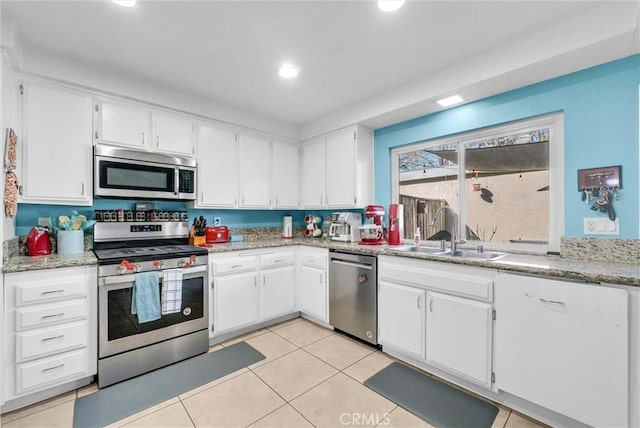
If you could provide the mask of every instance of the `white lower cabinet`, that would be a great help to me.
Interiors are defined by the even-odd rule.
[[[299,294],[299,307],[301,312],[323,322],[328,322],[328,276],[327,272],[328,254],[328,250],[315,248],[301,247],[299,254],[299,275],[297,283]]]
[[[624,427],[629,425],[629,345],[628,294],[626,290],[540,278],[500,273],[496,282],[496,328],[495,367],[497,388],[592,426]]]
[[[379,283],[378,305],[379,341],[383,348],[391,348],[397,351],[421,360],[425,359],[425,312],[424,308],[425,298],[425,290],[418,288],[404,285],[381,279]]]
[[[426,361],[430,364],[452,372],[461,377],[491,389],[492,347],[492,304],[448,295],[435,292],[427,292],[426,339]]]
[[[3,332],[6,346],[3,377],[5,390],[4,397],[9,406],[12,400],[28,400],[28,396],[35,393],[46,394],[47,390],[70,384],[72,389],[74,381],[86,380],[88,384],[97,369],[97,274],[95,265],[22,272],[5,274],[5,303]]]
[[[286,248],[286,250],[229,252],[210,256],[211,267],[210,271],[212,289],[210,307],[210,316],[212,323],[210,338],[252,326],[260,322],[290,314],[295,312],[295,251]]]
[[[398,257],[378,256],[379,289],[378,304],[379,341],[384,348],[447,372],[488,389],[492,389],[493,282],[496,271],[427,261],[414,260]]]
[[[213,314],[214,324],[214,332],[219,333],[247,326],[256,323],[259,318],[259,290],[257,286],[257,272],[249,272],[225,276],[218,278],[214,278],[214,310]]]

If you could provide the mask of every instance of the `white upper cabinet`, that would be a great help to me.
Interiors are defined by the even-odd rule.
[[[102,100],[96,104],[96,131],[94,136],[97,142],[128,147],[140,150],[146,150],[186,156],[193,156],[195,152],[195,122],[188,117],[165,112],[155,111],[142,105],[110,100]]]
[[[22,186],[21,202],[33,203],[82,205],[92,205],[92,99],[91,95],[61,87],[26,81],[23,85],[22,104],[23,126],[21,138],[22,158],[22,173],[19,181]]]
[[[195,125],[194,121],[184,117],[166,113],[153,112],[153,142],[154,150],[181,155],[192,156],[195,154]]]
[[[325,167],[326,163],[325,148],[325,139],[314,139],[303,143],[301,163],[301,178],[300,199],[304,208],[325,208]]]
[[[239,207],[262,208],[268,208],[270,204],[271,180],[271,167],[270,162],[271,156],[270,141],[264,138],[240,133],[239,138]]]
[[[302,186],[300,192],[303,208],[359,208],[373,202],[373,134],[371,130],[356,125],[329,134],[325,136],[303,142],[301,172]]]
[[[222,126],[208,124],[199,126],[198,133],[197,163],[198,167],[197,196],[196,207],[215,207],[232,208],[236,206],[238,193],[237,180],[237,133],[230,128]]]
[[[274,141],[272,144],[272,177],[273,191],[272,204],[274,208],[298,208],[298,189],[299,177],[298,173],[299,155],[299,145],[290,144]]]
[[[111,144],[130,147],[140,149],[146,149],[151,139],[150,128],[151,112],[140,106],[116,102],[106,101],[101,101],[96,105],[97,115],[97,131],[95,137],[101,143]]]

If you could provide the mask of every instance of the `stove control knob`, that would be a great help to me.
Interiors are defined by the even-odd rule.
[[[197,256],[195,255],[191,255],[189,261],[190,265],[197,265],[198,263]]]
[[[117,271],[118,274],[123,274],[127,272],[127,267],[123,265],[119,265],[121,266],[118,266]]]
[[[130,270],[134,270],[134,265],[127,260],[122,260],[120,264],[117,269],[117,273],[119,274],[123,274]]]
[[[132,268],[133,272],[137,273],[141,271],[142,270],[142,266],[140,264],[136,263],[132,265]]]
[[[187,262],[183,259],[179,259],[177,262],[178,267],[184,267]]]
[[[158,260],[154,260],[153,262],[153,266],[157,267],[159,269],[163,269],[165,265],[162,261]]]

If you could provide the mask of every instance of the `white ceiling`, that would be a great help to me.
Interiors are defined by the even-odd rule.
[[[360,121],[375,128],[437,110],[433,99],[459,91],[467,99],[475,99],[638,52],[638,0],[620,2],[587,0],[557,1],[426,1],[410,0],[396,13],[386,14],[378,10],[374,1],[175,1],[143,0],[133,9],[123,9],[106,0],[78,1],[2,1],[2,18],[13,25],[24,55],[41,51],[73,63],[91,65],[111,74],[150,83],[294,127],[304,136]],[[298,79],[287,81],[277,77],[277,67],[286,59],[303,69]]]

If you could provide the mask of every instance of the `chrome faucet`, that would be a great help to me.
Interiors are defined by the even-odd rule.
[[[433,228],[435,226],[440,214],[444,210],[449,211],[453,217],[453,222],[450,233],[450,237],[451,253],[455,253],[458,241],[457,240],[458,216],[454,209],[446,205],[441,207],[437,210],[433,220],[430,224]],[[459,242],[463,243],[464,241]]]

